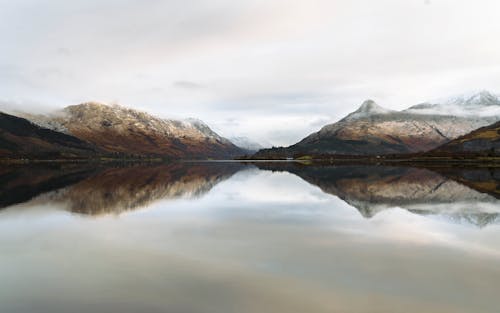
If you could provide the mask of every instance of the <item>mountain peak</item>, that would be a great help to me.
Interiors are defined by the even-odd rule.
[[[69,106],[54,114],[39,117],[35,116],[30,120],[35,120],[37,125],[42,125],[51,129],[56,129],[92,144],[107,152],[141,155],[162,155],[175,158],[224,157],[241,154],[242,151],[225,138],[220,136],[201,120],[193,119],[180,120],[160,118],[143,111],[125,107],[117,104],[106,104],[95,102],[86,102]]]
[[[500,116],[500,98],[495,94],[485,90],[476,92],[463,94],[452,98],[438,100],[431,102],[427,102],[413,106],[403,111],[403,112],[429,115],[451,115],[465,117],[469,116],[490,117]]]
[[[350,120],[368,117],[374,115],[378,115],[391,113],[392,111],[384,108],[380,106],[374,101],[369,99],[369,100],[364,101],[358,109],[350,114],[344,119],[346,120]]]
[[[494,94],[486,90],[483,90],[478,92],[453,98],[447,103],[467,107],[475,107],[496,106],[500,106],[500,99]]]
[[[108,108],[110,107],[106,104],[97,102],[85,102],[83,103],[78,104],[74,105],[71,105],[66,108],[70,109],[97,109]]]
[[[366,100],[366,102],[365,100],[356,112],[362,113],[360,112],[367,113],[382,111],[385,111],[385,109],[380,106],[374,101],[370,99]]]
[[[489,91],[484,90],[477,93],[468,99],[467,102],[473,104],[489,105],[493,104],[500,105],[500,102],[497,96],[489,92]]]

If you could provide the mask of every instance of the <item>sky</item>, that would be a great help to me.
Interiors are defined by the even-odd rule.
[[[88,101],[116,103],[167,118],[199,118],[225,137],[245,136],[266,146],[292,144],[324,125],[335,121],[354,110],[366,99],[372,99],[386,108],[401,109],[426,101],[479,90],[500,93],[500,24],[498,20],[499,0],[169,0],[0,0],[0,110],[21,110],[33,112],[45,112]]]

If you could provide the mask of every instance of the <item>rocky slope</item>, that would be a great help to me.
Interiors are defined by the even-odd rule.
[[[70,158],[84,158],[94,156],[99,152],[94,146],[73,136],[44,128],[38,126],[25,119],[0,112],[0,158],[14,158],[43,159]]]
[[[491,156],[496,156],[500,155],[500,121],[491,125],[475,130],[470,133],[453,140],[438,148],[432,151],[431,154],[459,154],[457,155],[466,154],[477,154]]]
[[[484,92],[468,101],[456,101],[451,105],[423,105],[415,106],[403,111],[392,111],[381,107],[371,100],[365,101],[360,108],[339,121],[325,126],[319,131],[308,136],[296,144],[285,148],[263,149],[254,156],[258,158],[267,157],[288,157],[306,154],[370,155],[377,154],[391,154],[412,153],[428,151],[444,144],[477,128],[490,124],[498,120],[499,116],[493,108],[500,107],[500,101],[494,96]],[[451,115],[445,110],[459,107],[457,115]],[[484,101],[483,109],[480,115],[474,114],[480,105]]]
[[[70,134],[80,139],[93,144],[107,152],[138,155],[168,156],[174,158],[216,158],[233,157],[244,153],[228,140],[218,135],[202,122],[194,119],[180,121],[176,120],[161,119],[144,112],[137,111],[116,105],[108,105],[97,103],[86,103],[67,107],[61,112],[48,116],[28,116],[34,123]]]

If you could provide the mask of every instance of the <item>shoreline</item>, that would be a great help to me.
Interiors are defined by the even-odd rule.
[[[0,159],[0,165],[59,164],[117,164],[124,163],[128,164],[137,163],[170,163],[172,162],[201,163],[292,163],[307,166],[346,165],[396,166],[433,167],[500,167],[500,157],[402,157],[400,158],[394,157],[318,157],[305,157],[294,159],[204,159],[170,159],[170,160],[159,158],[137,159],[122,159],[108,158],[86,159]]]

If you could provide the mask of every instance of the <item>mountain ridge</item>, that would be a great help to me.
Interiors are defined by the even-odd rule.
[[[336,122],[323,126],[320,130],[305,137],[297,143],[287,147],[262,149],[253,156],[257,158],[276,157],[281,158],[312,154],[365,155],[410,154],[430,151],[454,139],[464,135],[474,130],[492,123],[499,119],[499,115],[494,114],[487,116],[464,114],[451,115],[447,114],[429,114],[417,108],[427,108],[423,105],[414,106],[402,111],[395,111],[386,109],[378,105],[372,100],[367,100],[355,111]],[[500,99],[484,91],[481,95],[471,98],[476,99],[474,105],[478,105],[477,99],[488,99],[487,107],[497,103],[500,108]],[[471,102],[464,102],[466,106]]]
[[[465,116],[490,116],[495,115],[500,116],[500,99],[497,95],[485,90],[483,90],[475,93],[465,94],[453,97],[437,102],[425,102],[410,107],[404,111],[409,113],[428,114],[439,114],[444,115],[451,114]]]
[[[441,154],[445,153],[452,154],[478,154],[495,156],[496,155],[500,155],[500,121],[493,124],[479,128],[465,135],[459,137],[445,144],[430,152],[430,154]]]
[[[43,159],[66,158],[86,158],[95,156],[99,154],[100,150],[96,147],[76,137],[66,134],[41,127],[23,118],[0,112],[0,158],[36,158]]]
[[[116,104],[110,105],[94,102],[87,102],[81,104],[69,106],[60,111],[50,115],[26,115],[32,122],[42,126],[49,127],[69,134],[94,145],[110,153],[123,153],[137,155],[160,156],[166,156],[174,158],[208,158],[215,157],[219,158],[232,157],[243,154],[242,150],[233,144],[229,140],[218,135],[207,125],[201,121],[196,119],[176,120],[159,118],[145,112],[124,107]]]

